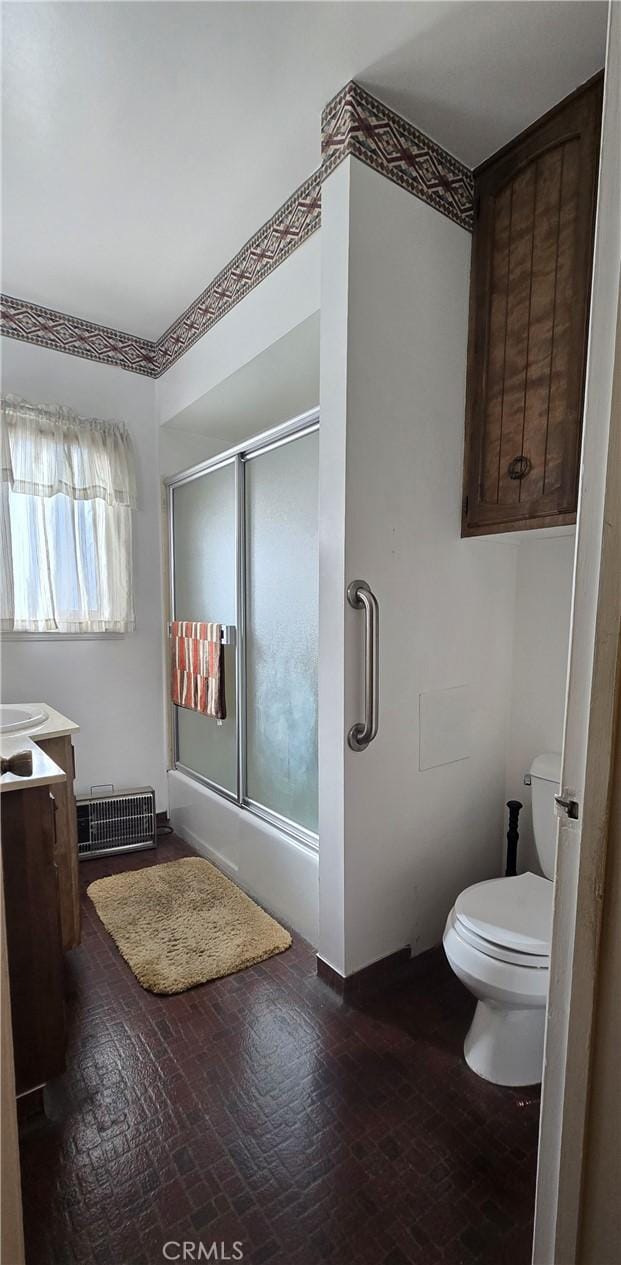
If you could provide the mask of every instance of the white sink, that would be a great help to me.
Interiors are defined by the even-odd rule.
[[[0,733],[28,733],[36,729],[48,719],[48,714],[46,710],[36,705],[29,706],[25,705],[18,706],[12,705],[0,705]]]

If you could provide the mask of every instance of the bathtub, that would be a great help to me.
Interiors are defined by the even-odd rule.
[[[291,838],[246,810],[224,799],[205,786],[177,770],[169,770],[168,775],[170,821],[176,833],[232,879],[261,905],[316,947],[318,940],[318,852]]]

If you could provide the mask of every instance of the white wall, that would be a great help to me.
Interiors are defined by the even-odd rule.
[[[452,222],[352,158],[340,166],[324,184],[322,194],[320,641],[320,955],[345,975],[410,943],[415,953],[439,942],[451,902],[465,885],[498,873],[505,792],[505,737],[510,677],[515,551],[500,542],[461,540],[460,528],[470,237]],[[343,606],[346,584],[357,577],[368,581],[381,602],[380,729],[377,739],[365,753],[350,753],[344,737],[362,709],[361,615]],[[471,729],[463,738],[467,758],[455,760],[451,748],[459,717],[459,695],[444,695],[435,703],[440,746],[451,762],[421,771],[420,694],[469,686]],[[448,707],[448,725],[439,723],[440,704]]]
[[[562,743],[570,622],[575,533],[563,536],[521,537],[516,547],[517,552],[511,696],[507,736],[507,764],[506,797],[519,800],[525,805],[520,815],[520,837],[518,853],[518,869],[540,872],[533,845],[530,789],[523,785],[523,778],[536,755],[549,751],[560,752]]]
[[[320,318],[318,310],[198,398],[173,419],[160,425],[160,469],[164,476],[178,473],[193,464],[197,464],[278,425],[317,407],[319,400],[319,342]],[[273,295],[257,295],[267,306],[256,326],[262,330],[270,317],[274,320]],[[232,361],[244,356],[243,349],[237,345],[235,328],[231,328],[229,354]],[[295,304],[290,304],[291,311],[295,312]]]
[[[86,792],[92,783],[112,782],[119,787],[154,785],[159,810],[167,806],[162,698],[162,630],[158,453],[154,381],[126,371],[8,339],[2,339],[2,390],[23,396],[30,401],[60,403],[84,415],[123,420],[131,431],[137,466],[139,506],[134,519],[134,542],[136,633],[121,637],[22,641],[5,639],[2,649],[2,696],[5,701],[46,701],[82,726],[76,741],[77,789]]]
[[[319,355],[320,313],[316,311],[216,384],[168,422],[162,423],[162,431],[185,431],[204,436],[209,455],[215,455],[281,423],[317,407],[319,399]],[[265,315],[269,319],[269,294],[266,298],[268,310]],[[261,329],[265,321],[259,320],[256,325]],[[233,329],[229,335],[235,345]],[[238,347],[238,356],[244,353]]]
[[[319,291],[321,232],[317,231],[214,326],[157,381],[158,416],[161,423],[167,422],[260,354],[319,309]]]
[[[209,436],[177,427],[163,425],[159,427],[159,466],[161,478],[165,478],[181,472],[213,456],[213,448]]]

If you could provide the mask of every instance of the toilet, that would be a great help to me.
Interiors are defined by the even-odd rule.
[[[464,1044],[465,1059],[470,1068],[481,1077],[498,1085],[513,1086],[537,1084],[542,1077],[545,1019],[548,988],[556,835],[554,797],[559,791],[561,757],[557,753],[539,755],[530,766],[533,826],[537,856],[544,878],[529,872],[516,876],[493,879],[470,886],[461,893],[447,919],[443,940],[446,956],[454,972],[477,1000],[476,1010]]]

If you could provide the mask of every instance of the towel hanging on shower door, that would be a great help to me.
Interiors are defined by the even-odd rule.
[[[222,624],[209,622],[173,621],[171,625],[171,699],[176,705],[198,711],[206,715],[221,720],[226,718],[224,667],[224,650],[222,642]]]

